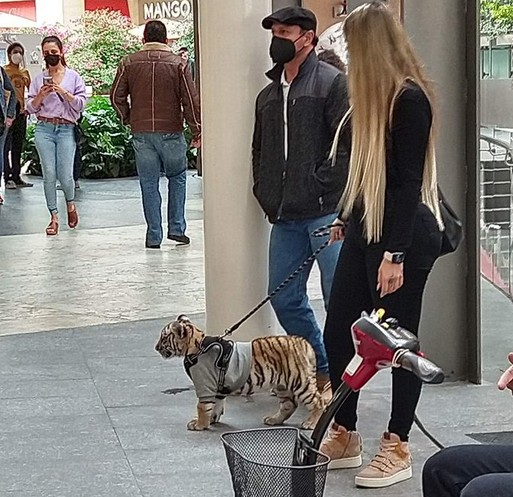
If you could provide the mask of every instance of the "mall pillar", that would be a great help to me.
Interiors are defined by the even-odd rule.
[[[271,0],[246,0],[242,2],[230,0],[199,1],[199,41],[203,130],[202,135],[206,301],[207,330],[209,334],[218,334],[239,319],[266,295],[267,277],[267,252],[270,227],[252,194],[251,150],[255,97],[268,82],[263,74],[272,66],[267,52],[270,41],[269,33],[261,27],[261,20],[272,11]],[[274,332],[272,308],[268,305],[261,310],[236,333],[236,340],[244,340]]]
[[[477,22],[477,0],[403,0],[403,17],[405,26],[419,55],[424,63],[429,78],[434,81],[437,97],[436,107],[439,112],[437,151],[439,182],[450,203],[465,222],[465,241],[455,254],[448,255],[438,260],[428,282],[420,332],[421,341],[428,354],[444,368],[449,380],[468,379],[476,382],[480,381],[480,281],[478,260],[479,248],[479,218],[478,159],[477,64],[478,37]],[[362,4],[364,0],[348,0],[349,11]],[[393,4],[397,8],[401,3],[396,0]]]
[[[465,222],[465,241],[456,253],[442,258],[437,263],[429,280],[420,338],[428,351],[441,364],[452,379],[467,378],[473,381],[480,381],[480,299],[479,248],[479,197],[478,178],[479,164],[478,105],[476,97],[478,89],[477,57],[479,40],[476,20],[478,15],[477,0],[404,0],[404,22],[418,52],[425,64],[428,75],[435,82],[439,115],[437,150],[439,181],[452,206]]]

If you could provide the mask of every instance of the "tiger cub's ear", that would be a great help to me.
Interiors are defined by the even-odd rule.
[[[176,319],[176,321],[180,322],[181,321],[185,321],[190,322],[190,321],[187,315],[183,314],[180,314]]]

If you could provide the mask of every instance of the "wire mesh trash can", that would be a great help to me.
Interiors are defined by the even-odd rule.
[[[297,428],[289,427],[260,429],[229,432],[221,435],[231,475],[235,497],[323,497],[329,458],[313,449],[303,437]],[[310,465],[302,465],[309,459],[316,461]]]

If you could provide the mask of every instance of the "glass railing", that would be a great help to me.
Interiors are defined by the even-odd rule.
[[[481,274],[487,279],[511,298],[513,298],[513,265],[512,254],[513,250],[511,229],[513,208],[513,129],[493,126],[482,126],[480,140],[480,215],[481,227],[480,231],[481,251]]]

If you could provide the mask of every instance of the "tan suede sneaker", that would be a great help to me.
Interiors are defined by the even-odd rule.
[[[393,433],[385,432],[381,438],[379,451],[369,464],[355,477],[355,482],[356,486],[370,488],[377,488],[386,487],[408,479],[412,477],[411,458],[408,443],[400,440],[399,436]]]
[[[359,433],[355,431],[347,431],[344,427],[333,424],[330,428],[326,437],[323,441],[320,448],[320,452],[330,457],[331,461],[328,466],[328,469],[332,469],[355,468],[361,466],[362,462],[362,441]]]

